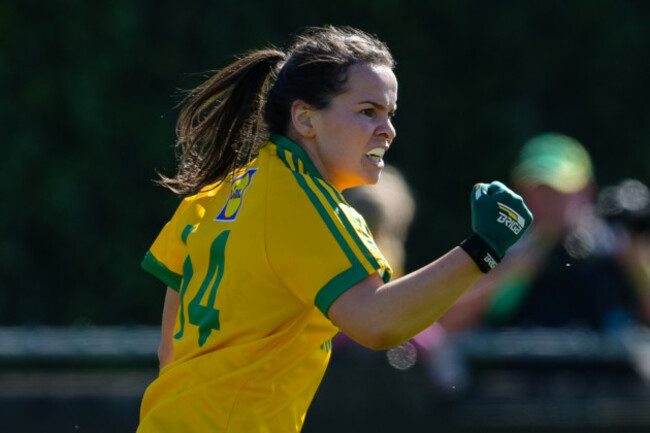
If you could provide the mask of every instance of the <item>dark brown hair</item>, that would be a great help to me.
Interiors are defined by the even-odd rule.
[[[291,107],[294,101],[300,99],[317,109],[325,108],[334,96],[344,92],[348,68],[354,64],[365,63],[394,67],[394,61],[386,45],[371,35],[353,28],[328,26],[307,29],[296,37],[294,43],[284,52],[277,49],[267,49],[251,52],[220,71],[187,94],[176,125],[176,152],[179,161],[175,177],[169,178],[161,175],[158,183],[183,196],[195,194],[207,186],[223,180],[232,172],[251,160],[270,133],[286,135],[290,124]]]

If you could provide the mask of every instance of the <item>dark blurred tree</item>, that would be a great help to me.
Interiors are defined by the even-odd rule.
[[[138,268],[140,259],[177,204],[177,198],[152,184],[156,168],[170,174],[174,164],[172,150],[178,88],[190,88],[209,71],[229,63],[237,53],[271,44],[283,45],[290,33],[306,25],[349,24],[380,35],[392,49],[397,60],[400,95],[395,146],[387,158],[403,169],[417,195],[419,211],[409,246],[409,267],[419,266],[454,245],[469,231],[468,190],[478,180],[506,179],[517,146],[541,131],[555,130],[575,136],[592,151],[601,185],[630,176],[649,182],[650,154],[649,61],[645,52],[650,43],[650,2],[591,0],[533,2],[461,0],[399,2],[395,0],[313,2],[250,0],[237,2],[107,1],[85,2],[66,0],[43,2],[16,0],[0,3],[0,80],[4,92],[0,102],[0,133],[5,157],[0,161],[3,176],[0,255],[0,324],[93,324],[158,323],[164,288]]]

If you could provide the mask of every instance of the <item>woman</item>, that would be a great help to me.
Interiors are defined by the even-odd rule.
[[[490,269],[525,230],[511,230],[518,223],[526,228],[531,218],[522,200],[499,183],[477,185],[472,195],[474,234],[443,257],[415,272],[389,283],[392,270],[376,246],[364,221],[343,199],[342,189],[378,182],[384,156],[396,134],[391,119],[396,110],[397,87],[392,56],[384,44],[363,32],[348,28],[326,27],[306,30],[287,51],[263,50],[252,52],[216,74],[189,94],[178,121],[179,168],[175,178],[161,178],[161,184],[186,197],[145,256],[142,266],[168,285],[163,315],[160,376],[147,390],[142,402],[140,432],[175,431],[281,432],[300,431],[309,405],[322,378],[330,356],[331,340],[340,330],[364,346],[379,350],[397,345],[429,326],[484,272]],[[500,221],[506,209],[516,221],[509,228]]]

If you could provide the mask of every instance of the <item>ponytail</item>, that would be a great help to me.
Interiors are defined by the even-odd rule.
[[[181,103],[183,105],[176,126],[176,151],[179,162],[176,175],[171,178],[160,175],[158,183],[179,195],[186,196],[197,193],[207,186],[223,180],[232,172],[252,159],[265,137],[261,137],[264,128],[262,116],[264,95],[270,77],[275,73],[277,68],[285,59],[285,54],[279,50],[269,49],[256,51],[242,58],[220,71],[190,92]]]
[[[196,194],[206,187],[226,179],[228,175],[251,160],[269,133],[288,135],[291,121],[291,107],[294,101],[302,100],[316,109],[326,108],[333,97],[345,91],[348,67],[361,63],[394,67],[394,61],[386,45],[375,37],[353,28],[326,26],[305,29],[284,52],[273,49],[254,51],[225,68],[191,91],[182,102],[183,106],[176,125],[176,152],[179,162],[176,174],[172,179],[161,175],[158,183],[183,196]]]

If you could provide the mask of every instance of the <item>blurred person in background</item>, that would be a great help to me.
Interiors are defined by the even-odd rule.
[[[613,226],[610,221],[632,220],[631,216],[622,212],[616,217],[614,198],[622,195],[610,191],[599,208],[609,208],[610,214],[607,218],[596,205],[597,189],[591,157],[583,145],[573,138],[562,134],[546,133],[530,139],[522,148],[512,174],[513,189],[523,196],[536,218],[531,229],[515,247],[516,253],[507,257],[496,271],[481,278],[439,321],[448,330],[464,330],[476,327],[568,327],[607,332],[623,330],[633,326],[650,324],[650,273],[648,269],[648,231],[630,229],[630,224]],[[636,218],[642,219],[642,211],[637,211]],[[645,206],[636,202],[638,208]]]
[[[646,325],[650,324],[650,188],[639,180],[628,178],[615,185],[605,187],[599,194],[596,205],[598,214],[607,220],[615,234],[614,257],[625,274],[628,281],[638,295],[639,303],[638,310],[640,318]]]

